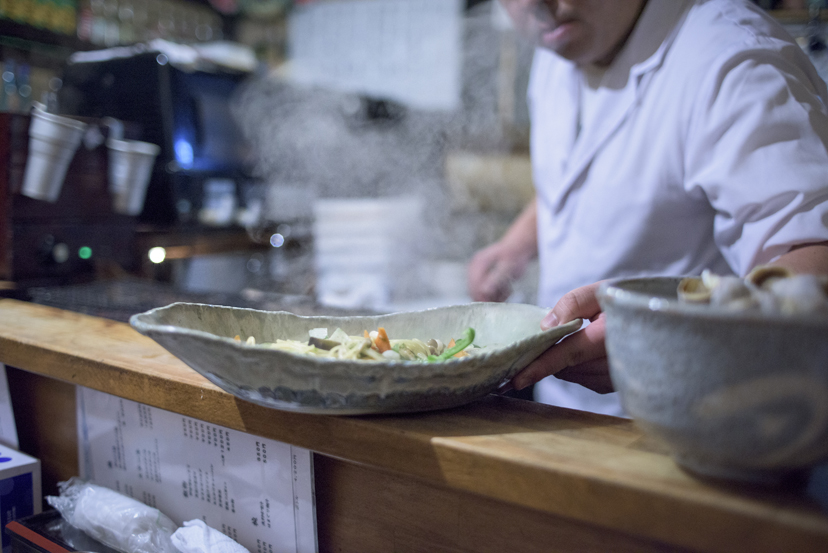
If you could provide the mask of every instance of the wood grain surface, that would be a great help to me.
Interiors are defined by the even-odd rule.
[[[0,300],[0,362],[30,372],[94,389],[231,428],[302,446],[355,466],[455,494],[454,498],[472,495],[488,502],[494,513],[524,511],[530,519],[567,520],[615,534],[690,550],[716,552],[828,551],[828,514],[803,485],[769,490],[703,481],[684,472],[673,463],[663,445],[641,433],[633,422],[502,397],[492,396],[464,407],[439,412],[393,416],[335,417],[296,414],[260,407],[223,392],[156,344],[125,324],[12,300]]]
[[[357,464],[316,453],[313,460],[319,552],[347,553],[501,553],[505,551],[575,553],[688,553],[688,550],[490,499],[362,464]],[[78,438],[75,430],[76,386],[7,366],[9,385],[15,392],[14,404],[22,451],[41,459],[44,495],[59,495],[58,483],[78,474]]]

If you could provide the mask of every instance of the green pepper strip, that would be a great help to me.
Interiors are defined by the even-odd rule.
[[[456,341],[454,346],[446,350],[441,354],[437,356],[433,355],[428,355],[428,361],[431,362],[447,360],[468,347],[473,343],[475,336],[475,330],[469,326],[465,331],[462,337]]]

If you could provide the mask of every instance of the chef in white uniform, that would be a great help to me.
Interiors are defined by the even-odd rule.
[[[775,262],[802,272],[828,273],[828,89],[800,48],[770,16],[746,0],[501,0],[519,29],[538,42],[530,78],[531,151],[536,197],[499,241],[477,253],[469,266],[470,293],[478,301],[503,301],[509,294],[509,281],[520,276],[534,255],[540,259],[539,304],[556,307],[544,322],[545,327],[580,316],[596,321],[547,352],[512,381],[517,389],[536,382],[535,399],[547,403],[615,415],[624,413],[608,378],[600,310],[594,298],[595,281],[624,276],[700,274],[702,270],[743,276],[756,265]]]

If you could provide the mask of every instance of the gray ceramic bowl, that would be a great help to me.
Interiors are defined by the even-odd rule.
[[[155,340],[173,354],[221,388],[243,399],[272,408],[308,413],[342,415],[423,411],[452,407],[473,401],[491,392],[564,336],[578,329],[580,320],[542,332],[539,323],[548,311],[538,307],[520,304],[476,303],[413,312],[374,316],[334,317],[307,317],[286,313],[198,304],[177,303],[133,316],[129,321],[135,329]],[[236,342],[234,336],[254,336],[258,342],[273,341],[278,338],[307,341],[310,329],[325,327],[331,332],[338,326],[351,335],[361,334],[383,325],[391,338],[439,339],[447,342],[470,326],[476,330],[475,345],[491,347],[491,351],[443,362],[427,363],[348,361],[307,356]]]
[[[680,304],[675,297],[679,278],[641,278],[603,283],[597,295],[606,316],[606,343],[612,379],[628,414],[645,429],[666,441],[679,464],[695,472],[714,477],[770,482],[828,459],[828,317],[772,316],[757,313],[733,312],[711,306]]]

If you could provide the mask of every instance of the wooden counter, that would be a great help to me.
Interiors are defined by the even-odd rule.
[[[223,392],[155,343],[125,324],[12,300],[0,300],[0,362],[12,367],[9,378],[23,450],[42,459],[45,486],[73,475],[77,469],[73,385],[80,385],[248,433],[305,447],[314,451],[320,552],[493,552],[600,551],[802,552],[828,552],[828,492],[814,488],[819,472],[808,483],[772,491],[705,482],[684,472],[674,464],[661,443],[642,434],[631,421],[573,411],[495,395],[467,406],[439,412],[396,416],[334,417],[288,413],[257,406]]]

